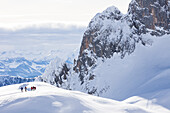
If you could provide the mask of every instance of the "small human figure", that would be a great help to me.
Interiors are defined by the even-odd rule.
[[[36,89],[37,88],[33,86],[32,88],[31,86],[31,91],[35,91]]]
[[[27,87],[25,85],[25,92],[27,92]]]
[[[21,87],[21,92],[23,92],[23,87]]]
[[[36,87],[34,87],[34,90],[36,90]]]

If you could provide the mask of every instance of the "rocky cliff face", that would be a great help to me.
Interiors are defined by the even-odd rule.
[[[50,83],[59,84],[59,86],[64,88],[80,90],[86,93],[99,95],[108,90],[110,86],[104,85],[100,89],[97,85],[97,80],[99,80],[98,75],[94,70],[100,65],[109,59],[113,58],[115,56],[121,59],[134,52],[136,48],[136,46],[140,44],[144,46],[147,45],[152,45],[152,41],[150,37],[155,36],[161,36],[165,35],[170,34],[169,18],[170,10],[169,11],[170,6],[170,2],[167,0],[134,0],[130,3],[128,12],[126,15],[122,14],[118,9],[113,6],[108,8],[104,11],[102,13],[98,13],[91,21],[84,34],[78,58],[75,62],[73,69],[66,65],[62,68],[54,78],[50,79]],[[60,80],[56,81],[56,78],[60,78]],[[108,65],[114,65],[113,63]],[[67,69],[64,72],[63,69]],[[78,83],[74,83],[77,81]]]
[[[147,28],[158,31],[159,32],[162,34],[169,33],[170,31],[170,5],[169,0],[134,0],[129,4],[128,14],[132,14],[133,16],[133,21],[140,21],[140,23],[144,24],[146,28]],[[157,35],[159,35],[156,32],[154,33]],[[160,29],[161,28],[163,29]]]
[[[80,79],[83,81],[84,76],[88,74],[88,67],[95,67],[95,61],[99,58],[111,58],[114,54],[115,53],[119,53],[122,59],[126,54],[128,54],[132,53],[135,49],[135,47],[136,43],[141,42],[143,45],[152,43],[149,41],[151,40],[146,39],[140,35],[143,34],[149,33],[152,35],[160,36],[165,34],[169,34],[170,32],[170,18],[169,20],[170,14],[170,2],[167,1],[169,0],[134,0],[130,3],[127,15],[123,15],[118,9],[114,7],[110,7],[100,14],[97,14],[91,21],[87,29],[84,34],[83,39],[80,50],[79,58],[78,59],[77,64],[74,68],[76,72],[80,72]]]
[[[87,75],[89,71],[88,67],[95,67],[96,65],[96,60],[99,58],[110,58],[112,57],[114,53],[120,53],[121,57],[123,58],[127,52],[129,54],[134,51],[135,47],[135,43],[139,41],[139,38],[134,34],[131,31],[132,26],[130,20],[120,12],[117,8],[113,7],[111,7],[107,9],[102,13],[96,15],[91,21],[85,33],[84,32],[83,40],[81,44],[80,52],[77,64],[74,68],[76,72],[80,72],[80,78],[83,84],[84,80],[84,75]]]

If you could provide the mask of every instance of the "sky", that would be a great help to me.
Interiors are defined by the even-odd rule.
[[[23,53],[25,58],[29,53],[37,52],[41,50],[43,53],[47,51],[59,50],[68,51],[72,51],[79,48],[84,32],[90,21],[97,13],[101,12],[109,7],[114,5],[120,9],[122,13],[126,13],[128,8],[128,4],[129,4],[131,0],[0,0],[0,53],[6,52],[5,57],[11,55],[11,51],[15,53]],[[25,51],[26,53],[22,52]]]
[[[28,25],[32,23],[55,23],[74,24],[86,26],[87,26],[90,20],[99,12],[101,12],[106,9],[106,8],[114,5],[115,6],[123,13],[125,14],[127,12],[128,6],[131,0],[0,0],[0,27],[9,27],[18,25],[22,26],[23,25]]]

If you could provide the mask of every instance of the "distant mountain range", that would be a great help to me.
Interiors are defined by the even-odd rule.
[[[84,31],[84,27],[79,27],[75,25],[67,25],[63,24],[59,25],[47,23],[47,24],[43,23],[41,24],[26,26],[22,28],[18,29],[19,28],[13,29],[4,29],[0,28],[0,76],[5,76],[6,79],[12,77],[11,81],[12,79],[16,77],[21,78],[33,78],[42,75],[50,61],[56,59],[60,59],[67,60],[68,63],[70,61],[66,59],[68,58],[68,56],[76,49],[80,46],[80,42],[82,33]],[[12,83],[16,83],[14,82],[9,82]]]
[[[18,76],[20,77],[29,78],[33,78],[39,76],[43,73],[44,73],[46,67],[49,63],[51,61],[39,60],[41,61],[28,60],[23,57],[19,57],[17,58],[9,58],[4,60],[0,60],[0,75]]]
[[[37,61],[33,60],[29,60],[23,57],[18,57],[16,58],[8,58],[4,60],[0,60],[0,87],[3,86],[14,84],[16,84],[26,82],[30,82],[35,80],[35,77],[42,75],[42,72],[43,74],[45,70],[47,65],[48,65],[50,61],[48,60],[43,60]]]
[[[0,75],[0,87],[9,85],[13,84],[17,84],[27,82],[32,82],[36,79],[34,78],[26,78],[20,77],[8,76],[4,76]]]
[[[17,51],[5,52],[0,52],[1,57],[0,62],[0,87],[2,86],[20,83],[32,81],[34,81],[36,77],[41,76],[45,71],[47,66],[55,61],[53,61],[54,59],[60,62],[60,64],[64,62],[69,64],[72,65],[73,65],[73,58],[78,55],[78,51],[76,50],[71,53],[69,52],[71,51],[62,50],[64,51],[60,50],[52,51],[48,53],[49,56],[45,56],[46,54],[43,54],[46,52],[41,53],[40,51],[34,52],[35,54],[34,54],[30,52],[30,54],[27,54],[22,51],[19,51],[15,50]],[[57,57],[56,55],[63,57],[61,58]],[[54,63],[54,65],[60,65],[56,63],[56,64]],[[23,56],[24,57],[19,57],[19,56]],[[39,55],[36,55],[37,53]],[[28,50],[27,52],[29,53]],[[48,68],[47,70],[49,70]],[[69,54],[71,55],[68,55]]]

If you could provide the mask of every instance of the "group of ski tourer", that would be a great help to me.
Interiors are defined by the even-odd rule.
[[[25,86],[26,87],[21,87],[21,92],[23,92],[24,88],[26,93],[27,91],[27,87]],[[33,85],[31,88],[31,91],[35,91],[36,89],[35,85],[34,87]]]

